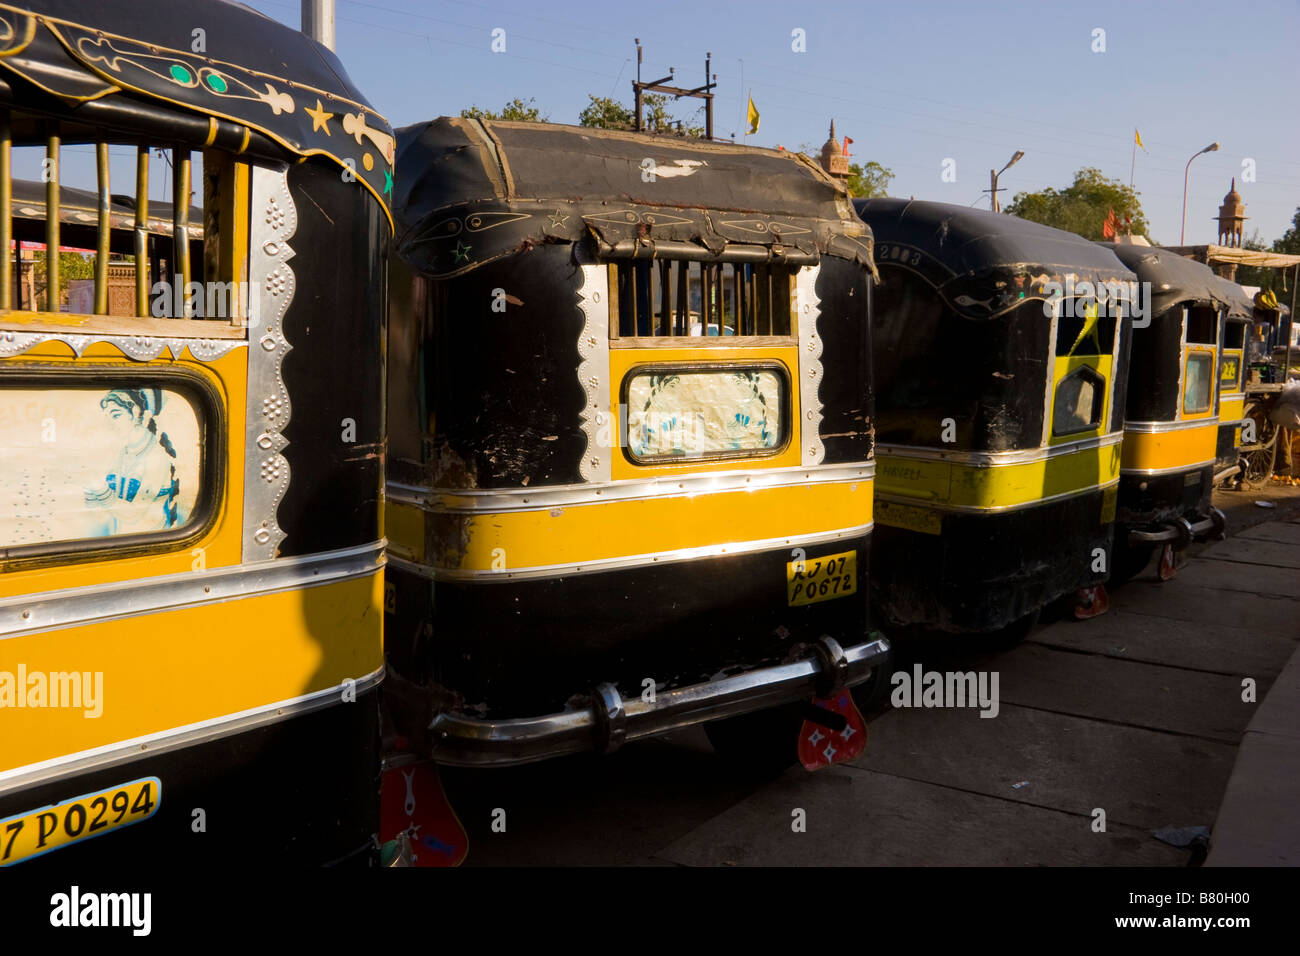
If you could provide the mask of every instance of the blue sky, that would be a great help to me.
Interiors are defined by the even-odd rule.
[[[453,113],[473,104],[496,110],[513,97],[533,98],[552,121],[575,123],[589,93],[630,101],[637,36],[645,48],[644,79],[655,79],[674,67],[681,85],[699,85],[707,50],[718,78],[715,133],[742,133],[745,94],[750,88],[762,118],[755,146],[820,147],[832,116],[857,161],[877,160],[895,172],[890,194],[967,204],[987,201],[988,174],[1021,148],[1027,155],[1001,178],[1004,204],[1019,190],[1068,185],[1076,169],[1088,165],[1128,182],[1134,126],[1150,152],[1137,152],[1135,184],[1157,241],[1178,242],[1185,163],[1193,153],[1217,139],[1223,148],[1193,161],[1188,194],[1187,242],[1214,241],[1216,210],[1234,174],[1247,205],[1247,230],[1270,242],[1286,229],[1300,201],[1300,3],[1120,2],[873,2],[753,2],[661,0],[645,3],[578,0],[336,0],[339,56],[368,100],[396,126]],[[296,28],[300,23],[299,0],[249,0],[249,5]],[[506,30],[506,53],[490,52],[492,29]],[[941,181],[942,162],[956,160],[957,182]],[[794,29],[806,31],[806,53],[791,51]],[[1093,52],[1095,29],[1105,30],[1105,52]],[[1255,182],[1243,182],[1243,161],[1254,160]]]

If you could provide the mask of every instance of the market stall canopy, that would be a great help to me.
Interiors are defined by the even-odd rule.
[[[1247,266],[1274,268],[1291,268],[1300,265],[1300,255],[1291,255],[1273,252],[1210,244],[1206,245],[1164,247],[1170,252],[1202,262],[1217,263],[1230,263]]]
[[[1151,296],[1151,315],[1159,315],[1179,303],[1219,306],[1229,304],[1228,294],[1221,279],[1206,266],[1163,247],[1147,247],[1110,243],[1097,243],[1111,250],[1130,268],[1137,274],[1144,287],[1149,283]]]
[[[334,161],[370,191],[386,210],[391,197],[394,144],[391,128],[354,87],[336,56],[307,36],[240,4],[217,0],[201,5],[175,0],[32,0],[26,10],[0,2],[0,102],[32,104],[53,96],[61,105],[55,112],[74,125],[79,114],[104,126],[113,117],[129,129],[150,118],[197,114],[206,120],[207,141],[228,149],[289,158],[321,155]],[[14,116],[14,142],[37,142],[42,135],[33,122]],[[128,113],[136,121],[128,125],[119,121]]]
[[[918,273],[938,291],[953,310],[969,318],[994,318],[1030,299],[1047,300],[1061,295],[1049,283],[1065,286],[1070,276],[1076,285],[1086,280],[1093,288],[1123,286],[1123,295],[1135,277],[1113,254],[1078,235],[1004,214],[943,203],[886,198],[853,200],[857,212],[871,228],[876,242],[876,262],[904,267]]]
[[[666,136],[538,123],[503,122],[445,117],[397,130],[400,178],[394,203],[398,251],[412,266],[431,277],[448,278],[539,243],[594,238],[600,254],[618,257],[665,255],[712,260],[742,250],[771,261],[813,262],[819,254],[837,255],[872,268],[872,234],[854,214],[843,186],[799,154]]]

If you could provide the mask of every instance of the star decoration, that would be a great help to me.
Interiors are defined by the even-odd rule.
[[[313,132],[323,129],[327,136],[331,135],[328,125],[330,119],[334,118],[335,114],[328,112],[324,110],[320,99],[317,99],[315,110],[309,107],[304,111],[312,117],[313,127]]]
[[[831,761],[836,751],[831,744],[828,743],[827,748],[823,751],[822,755],[826,758],[828,762]]]
[[[569,217],[568,215],[562,216],[559,209],[557,208],[556,212],[549,217],[552,228],[558,229]]]
[[[385,179],[384,194],[391,194],[393,187],[393,178],[391,170],[386,169],[384,172]]]
[[[850,738],[856,731],[851,725],[847,725],[841,732],[841,736],[846,740]]]
[[[808,739],[809,743],[815,746],[825,737],[818,730],[814,730],[813,734]]]
[[[454,251],[455,262],[461,262],[468,261],[468,255],[472,247],[459,241]]]

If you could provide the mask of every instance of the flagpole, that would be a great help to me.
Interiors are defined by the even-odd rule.
[[[1137,135],[1135,130],[1134,142],[1132,148],[1131,170],[1130,177],[1130,188],[1132,188],[1134,180],[1135,161],[1137,144]]]

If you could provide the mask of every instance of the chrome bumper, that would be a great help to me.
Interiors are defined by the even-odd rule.
[[[593,694],[591,707],[536,717],[498,720],[477,719],[458,714],[441,713],[431,723],[432,757],[443,764],[466,766],[502,766],[525,763],[576,752],[612,752],[628,740],[657,735],[705,721],[742,714],[813,696],[828,696],[836,689],[861,683],[869,677],[873,668],[888,658],[890,646],[886,638],[873,631],[873,640],[844,649],[833,639],[824,635],[813,647],[812,657],[657,693],[652,702],[639,697],[625,700],[611,683],[601,684]]]
[[[1210,507],[1210,515],[1193,523],[1182,517],[1176,519],[1174,523],[1156,531],[1134,530],[1129,532],[1128,541],[1130,545],[1157,544],[1174,543],[1175,548],[1180,550],[1186,547],[1194,540],[1210,536],[1222,537],[1226,524],[1226,517],[1220,509]]]

